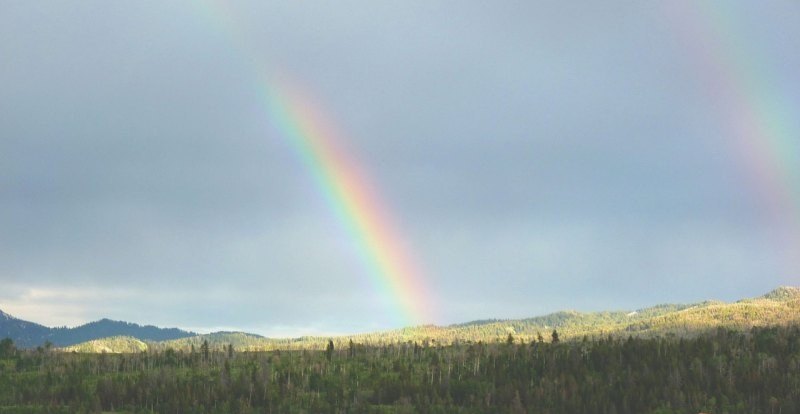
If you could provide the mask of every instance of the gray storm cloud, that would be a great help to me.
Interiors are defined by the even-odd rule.
[[[481,318],[528,316],[561,309],[633,308],[658,302],[751,296],[788,282],[784,247],[774,235],[781,222],[766,218],[752,181],[719,118],[717,102],[705,95],[673,21],[654,5],[515,2],[430,2],[378,3],[349,1],[324,3],[231,2],[225,18],[192,3],[86,2],[79,4],[4,3],[0,8],[0,282],[0,309],[49,324],[74,324],[102,317],[186,327],[236,327],[263,332],[340,332],[391,327],[391,298],[382,297],[354,253],[356,248],[323,200],[309,173],[276,132],[260,98],[252,57],[299,80],[318,99],[381,194],[422,266],[440,312],[438,324]],[[734,20],[730,30],[750,36],[752,49],[785,85],[787,96],[800,96],[800,79],[788,68],[800,66],[797,5],[773,2],[725,4]],[[704,15],[686,2],[685,11]]]

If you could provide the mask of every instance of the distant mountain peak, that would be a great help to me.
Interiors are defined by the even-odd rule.
[[[800,298],[800,288],[792,286],[781,286],[769,292],[760,298],[774,300],[789,300],[793,299]]]
[[[8,322],[13,321],[16,319],[16,318],[1,311],[0,312],[0,321]]]

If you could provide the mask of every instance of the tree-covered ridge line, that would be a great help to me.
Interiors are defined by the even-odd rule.
[[[739,330],[719,328],[690,338],[664,337],[604,337],[593,340],[557,341],[554,331],[542,342],[520,343],[511,334],[504,343],[467,343],[435,347],[412,342],[369,347],[352,342],[340,347],[329,341],[324,350],[242,352],[231,346],[214,350],[206,343],[187,352],[173,349],[124,354],[96,354],[62,353],[51,350],[17,350],[9,339],[0,341],[0,413],[168,412],[193,413],[417,413],[565,413],[630,414],[727,413],[800,413],[800,325]]]
[[[756,327],[800,323],[800,289],[793,287],[781,287],[759,297],[730,303],[708,301],[692,304],[663,304],[635,311],[589,312],[563,311],[537,317],[518,320],[487,320],[441,327],[429,325],[386,331],[336,337],[332,338],[335,346],[343,346],[351,342],[377,346],[410,342],[438,346],[470,342],[503,342],[510,333],[519,341],[528,343],[539,340],[540,335],[547,341],[552,330],[557,329],[563,340],[612,336],[625,337],[631,335],[639,337],[670,336],[691,337],[719,327],[743,331]],[[219,332],[165,341],[146,341],[148,348],[155,350],[174,349],[188,351],[193,347],[197,349],[204,341],[217,350],[232,344],[239,350],[257,351],[303,349],[323,350],[327,346],[329,337],[271,338],[239,332]],[[84,352],[128,352],[129,343],[115,338],[106,343],[97,340],[91,345],[80,345],[66,350]],[[122,345],[119,349],[114,347],[115,343]]]
[[[160,341],[187,337],[197,335],[196,333],[186,331],[175,328],[161,328],[150,325],[141,325],[128,322],[103,319],[71,328],[67,327],[48,327],[40,324],[19,319],[0,311],[0,338],[10,338],[20,347],[54,346],[61,347],[66,347],[86,342],[114,336],[127,336],[134,337],[142,341]]]

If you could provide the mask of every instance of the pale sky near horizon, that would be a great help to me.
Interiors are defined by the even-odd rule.
[[[654,304],[758,296],[779,285],[800,285],[800,103],[800,3],[793,1],[626,2],[436,1],[247,2],[133,1],[33,2],[0,0],[0,310],[46,325],[74,325],[102,318],[200,330],[242,330],[275,336],[357,332],[395,327],[396,306],[375,284],[359,259],[357,242],[345,232],[296,153],[292,153],[264,107],[260,69],[290,74],[335,124],[342,141],[377,192],[417,263],[435,309],[427,322],[445,324],[479,319],[528,317],[565,309],[590,310],[634,309]]]

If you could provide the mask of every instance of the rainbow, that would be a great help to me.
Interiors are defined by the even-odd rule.
[[[735,4],[726,2],[664,2],[689,59],[696,69],[705,87],[707,97],[717,109],[717,121],[730,137],[734,148],[752,179],[754,190],[770,220],[779,230],[778,236],[786,257],[786,282],[796,282],[800,276],[800,96],[787,96],[767,57],[758,55],[756,48],[749,45],[749,40],[736,25],[737,12]]]
[[[261,82],[262,94],[267,112],[282,136],[288,140],[305,167],[309,171],[330,209],[357,247],[358,255],[373,277],[375,284],[385,297],[392,298],[400,312],[394,319],[399,323],[408,324],[424,323],[431,313],[426,289],[423,283],[419,269],[415,264],[384,205],[351,152],[344,151],[342,145],[344,141],[314,102],[297,88],[288,88],[289,83],[285,81],[278,83]]]
[[[271,77],[266,74],[268,68],[244,42],[245,37],[238,34],[233,11],[224,2],[202,2],[203,12],[238,48],[242,59],[252,68],[258,91],[259,99],[266,116],[279,135],[289,143],[297,158],[309,173],[329,209],[351,242],[359,259],[380,295],[391,304],[390,314],[393,324],[405,326],[429,323],[434,319],[429,293],[420,268],[413,259],[386,206],[373,186],[369,183],[367,175],[351,151],[345,151],[345,140],[326,116],[319,102],[285,75]]]

